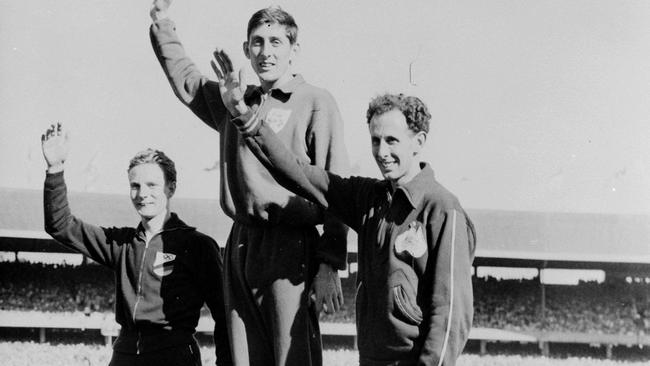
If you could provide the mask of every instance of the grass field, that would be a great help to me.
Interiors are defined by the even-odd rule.
[[[102,345],[92,344],[59,344],[9,341],[0,343],[0,363],[5,366],[106,366],[110,359],[111,349]],[[534,355],[495,354],[482,356],[474,354],[465,354],[459,359],[458,366],[517,366],[521,365],[532,366],[617,366],[621,365],[630,366],[648,365],[648,359],[636,360],[615,359],[611,360],[589,357],[552,357],[546,358]],[[356,351],[347,349],[345,350],[324,350],[324,365],[337,366],[358,365],[358,355]],[[202,347],[203,366],[214,365],[213,347]]]

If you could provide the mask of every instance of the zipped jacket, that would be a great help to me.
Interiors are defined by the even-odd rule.
[[[191,343],[203,304],[207,304],[215,322],[214,337],[218,365],[230,365],[230,353],[226,329],[222,279],[222,260],[215,241],[182,222],[174,212],[164,225],[163,230],[155,235],[147,242],[142,224],[137,227],[107,228],[89,224],[72,215],[68,202],[63,172],[46,175],[44,187],[44,215],[46,232],[64,246],[82,254],[113,270],[115,275],[115,319],[121,326],[120,335],[113,346],[115,350],[128,353],[141,353],[185,343]]]

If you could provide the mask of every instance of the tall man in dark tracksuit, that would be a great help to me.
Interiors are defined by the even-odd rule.
[[[42,149],[48,167],[44,187],[45,230],[64,246],[76,251],[113,270],[115,274],[116,294],[115,312],[117,321],[121,326],[120,333],[113,346],[112,366],[163,365],[201,365],[201,356],[194,335],[203,303],[207,304],[215,322],[214,337],[217,365],[232,365],[226,327],[222,278],[222,260],[215,241],[187,225],[169,210],[169,201],[176,188],[176,172],[174,164],[164,153],[151,149],[140,152],[131,160],[128,170],[131,201],[142,220],[137,228],[99,227],[85,222],[72,215],[68,203],[63,171],[68,152],[68,138],[61,125],[53,125],[42,136]]]
[[[279,141],[258,110],[264,106],[248,106],[235,90],[239,87],[232,65],[219,56],[217,73],[224,103],[237,118],[233,119],[251,150],[283,186],[321,205],[358,233],[359,266],[356,311],[360,365],[454,365],[468,338],[473,316],[473,301],[471,269],[475,248],[475,233],[473,225],[455,196],[438,183],[430,166],[419,162],[418,156],[426,141],[430,117],[427,108],[418,98],[388,94],[375,98],[370,104],[367,114],[373,155],[385,180],[360,177],[344,178],[315,166],[288,151]]]
[[[219,133],[221,180],[220,199],[223,210],[234,222],[226,245],[224,271],[227,316],[234,365],[273,365],[318,366],[322,364],[321,341],[317,313],[323,304],[328,312],[337,311],[343,300],[337,271],[346,267],[347,229],[337,220],[324,216],[322,208],[288,191],[277,183],[249,150],[235,127],[228,123],[232,116],[222,102],[218,85],[204,76],[186,55],[173,22],[166,16],[170,0],[154,0],[150,36],[155,53],[177,97],[207,125]],[[275,6],[257,11],[249,21],[243,50],[260,82],[260,86],[243,85],[245,98],[253,103],[267,102],[261,112],[285,145],[294,153],[322,168],[343,174],[347,171],[347,158],[344,143],[342,119],[335,101],[329,92],[309,84],[301,76],[291,73],[291,65],[298,52],[298,27],[290,14]],[[313,289],[316,306],[311,306],[309,293]],[[323,223],[322,235],[315,227]]]

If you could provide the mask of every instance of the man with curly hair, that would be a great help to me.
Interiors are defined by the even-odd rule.
[[[224,104],[241,113],[233,120],[251,150],[281,184],[296,193],[321,205],[358,233],[358,264],[356,312],[360,365],[454,365],[468,338],[473,316],[473,300],[471,269],[475,248],[475,231],[472,223],[456,197],[435,180],[432,168],[418,159],[428,134],[430,115],[425,104],[417,97],[387,94],[371,100],[367,113],[373,155],[385,180],[362,177],[344,178],[298,159],[286,149],[257,111],[257,106],[247,106],[245,102],[227,91],[236,88],[229,65],[221,60],[219,76]]]

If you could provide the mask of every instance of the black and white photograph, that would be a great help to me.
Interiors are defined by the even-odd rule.
[[[650,2],[613,0],[312,1],[136,0],[0,1],[0,353],[0,364],[10,366],[141,366],[145,365],[290,366],[516,366],[637,366],[650,364]]]

